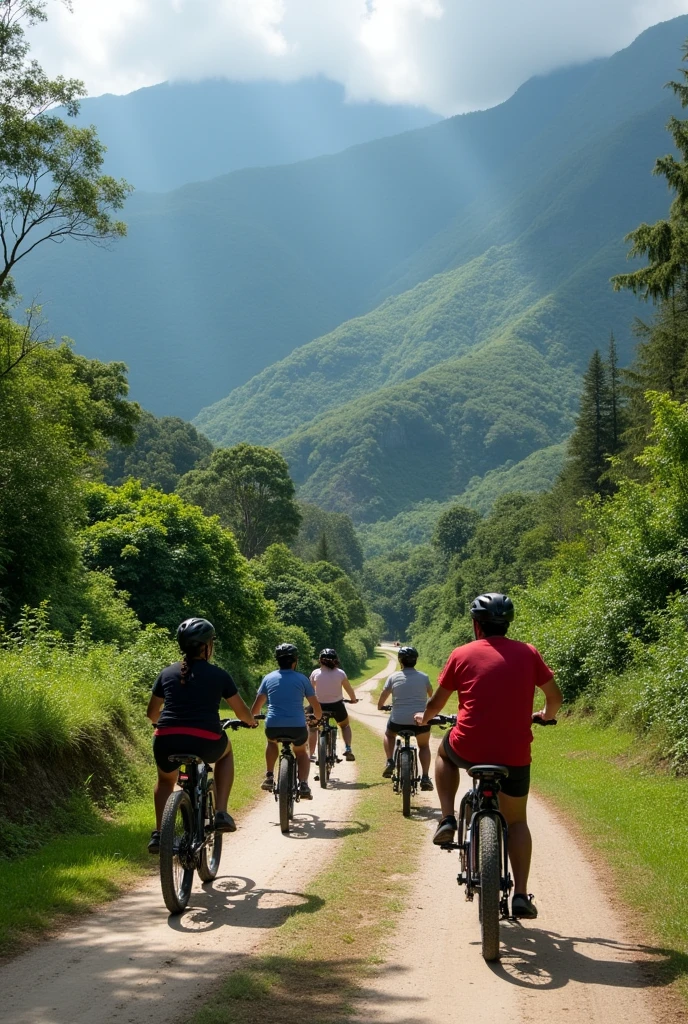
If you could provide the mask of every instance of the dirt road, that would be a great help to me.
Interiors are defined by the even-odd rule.
[[[568,832],[537,798],[531,802],[535,852],[531,887],[539,897],[540,917],[536,923],[504,925],[502,962],[488,967],[480,957],[477,906],[465,903],[456,883],[457,858],[431,846],[436,797],[425,793],[407,827],[417,830],[421,855],[406,913],[400,918],[391,958],[367,984],[356,1017],[367,1024],[439,1024],[449,1017],[474,1024],[554,1022],[572,1024],[653,1024],[686,1018],[653,992],[646,963],[665,954],[632,943],[599,878]],[[240,832],[226,840],[221,872],[214,885],[195,889],[189,913],[173,920],[164,910],[156,877],[63,934],[0,969],[0,1020],[5,1024],[158,1024],[184,1021],[214,983],[256,951],[268,947],[270,934],[296,907],[313,908],[303,890],[337,850],[343,837],[363,828],[356,818],[356,764],[340,764],[333,789],[315,791],[314,803],[300,805],[298,836],[286,839],[278,829],[275,802],[267,795],[240,823]],[[352,715],[381,733],[386,719],[366,700],[352,709]]]
[[[571,834],[537,797],[532,797],[529,805],[535,852],[529,888],[536,894],[540,915],[536,922],[504,924],[501,963],[487,966],[480,955],[477,903],[466,903],[456,881],[458,858],[432,846],[431,839],[438,816],[436,794],[419,794],[418,809],[408,827],[417,827],[423,851],[406,912],[399,921],[394,954],[374,980],[356,1015],[363,1022],[416,1024],[445,1021],[448,1016],[476,1024],[551,1022],[555,1024],[653,1024],[670,1019],[687,1019],[652,992],[648,961],[666,959],[663,953],[632,942],[599,877]],[[353,716],[383,734],[386,719],[368,700],[351,709]],[[374,688],[372,681],[358,691]],[[468,782],[464,773],[461,788]]]
[[[278,827],[277,804],[265,793],[254,810],[238,821],[239,831],[226,838],[220,872],[214,884],[202,888],[196,884],[188,912],[177,918],[169,917],[163,903],[157,876],[54,940],[46,942],[0,969],[0,1020],[5,1024],[159,1024],[184,1021],[215,982],[269,938],[270,930],[279,926],[296,907],[312,908],[313,899],[301,895],[306,886],[334,854],[344,836],[362,828],[355,818],[356,764],[344,762],[337,766],[331,787],[324,791],[314,785],[314,801],[298,803],[294,835],[285,838]]]

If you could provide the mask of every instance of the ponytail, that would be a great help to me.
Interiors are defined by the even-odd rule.
[[[181,685],[185,685],[192,674],[193,668],[192,662],[199,658],[201,651],[205,650],[207,652],[208,644],[195,644],[185,651],[181,665]]]
[[[188,651],[184,655],[181,665],[181,680],[180,678],[181,685],[186,685],[188,678],[192,671],[192,667]]]

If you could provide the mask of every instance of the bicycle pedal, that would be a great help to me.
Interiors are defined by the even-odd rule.
[[[342,759],[338,757],[337,756],[335,760],[337,764],[342,763]]]
[[[319,774],[316,774],[313,777],[315,782],[320,780],[320,778]]]

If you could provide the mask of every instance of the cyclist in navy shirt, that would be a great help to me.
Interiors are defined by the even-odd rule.
[[[271,792],[274,784],[274,768],[278,755],[278,741],[287,736],[293,745],[298,767],[301,799],[313,799],[308,783],[310,762],[304,702],[307,698],[317,718],[321,717],[322,710],[310,680],[297,670],[298,650],[293,644],[280,644],[274,652],[279,668],[264,677],[258,690],[252,709],[252,714],[256,715],[267,701],[268,707],[265,723],[265,733],[268,740],[266,750],[266,775],[261,788]]]

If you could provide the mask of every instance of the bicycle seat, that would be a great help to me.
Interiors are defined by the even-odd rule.
[[[169,754],[167,759],[172,763],[189,765],[192,764],[203,764],[204,760],[203,758],[193,754],[185,754],[179,753],[177,754]]]
[[[505,765],[485,764],[480,765],[475,765],[468,769],[466,769],[467,773],[470,777],[487,778],[495,778],[500,777],[507,778],[509,775],[509,770]]]
[[[294,744],[294,736],[270,736],[272,742],[281,743]]]

